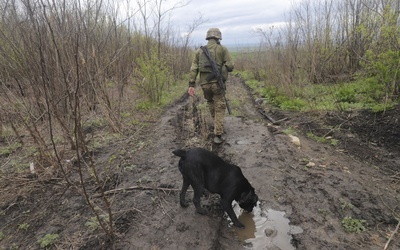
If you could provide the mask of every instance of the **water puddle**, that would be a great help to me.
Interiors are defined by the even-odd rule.
[[[234,204],[234,210],[240,222],[245,225],[245,229],[239,229],[234,227],[238,239],[244,243],[246,249],[276,249],[276,248],[288,250],[294,250],[295,248],[291,243],[292,235],[302,233],[303,231],[300,227],[291,225],[289,225],[290,221],[285,216],[285,212],[278,211],[270,209],[263,209],[261,204],[259,202],[258,204],[251,213],[242,212],[238,204]]]

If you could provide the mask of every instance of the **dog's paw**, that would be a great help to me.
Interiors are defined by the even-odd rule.
[[[245,226],[241,223],[238,221],[233,224],[240,229],[245,229]]]
[[[208,211],[204,208],[199,208],[198,210],[197,208],[197,213],[204,215],[207,215],[208,213]]]

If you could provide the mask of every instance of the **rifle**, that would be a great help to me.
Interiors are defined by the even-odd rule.
[[[229,115],[231,115],[231,109],[229,101],[225,96],[226,86],[222,78],[222,76],[219,70],[218,69],[216,62],[212,58],[208,49],[206,46],[201,46],[201,48],[205,54],[209,61],[211,66],[212,72],[206,79],[208,81],[209,81],[214,78],[216,78],[219,86],[223,93],[223,95],[226,105]]]

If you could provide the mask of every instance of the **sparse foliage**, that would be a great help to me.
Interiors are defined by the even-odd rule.
[[[0,149],[0,156],[7,156],[15,149],[14,144],[21,148],[26,144],[33,145],[37,149],[31,156],[38,179],[62,178],[66,184],[84,196],[98,223],[111,241],[115,238],[114,222],[112,210],[112,201],[104,195],[104,183],[108,180],[106,171],[97,168],[88,134],[93,137],[96,119],[102,119],[102,127],[108,127],[112,133],[126,134],[128,129],[124,126],[123,119],[130,119],[127,115],[134,107],[136,98],[146,95],[151,102],[160,103],[164,91],[182,77],[182,72],[188,71],[188,44],[172,44],[174,33],[168,23],[168,15],[176,8],[184,6],[184,2],[168,8],[163,6],[164,1],[146,1],[126,2],[126,13],[122,14],[122,3],[111,1],[18,0],[14,1],[0,0],[0,140],[11,130],[12,135],[7,135],[9,146]],[[100,194],[101,199],[92,200],[88,186],[93,184],[97,186],[96,192]],[[73,155],[73,169],[64,157]],[[20,229],[26,230],[25,225],[19,225]],[[102,207],[102,213],[95,209]],[[143,25],[138,23],[142,17]],[[136,91],[138,86],[143,92]],[[80,178],[71,178],[71,174]],[[107,218],[103,219],[105,213]]]
[[[238,69],[251,71],[254,79],[265,82],[264,86],[273,86],[290,98],[297,98],[295,90],[311,84],[327,84],[348,83],[355,80],[369,79],[382,87],[375,101],[389,103],[397,98],[399,92],[400,76],[399,72],[400,66],[400,24],[400,5],[398,1],[392,0],[353,1],[349,0],[328,0],[326,1],[301,1],[294,4],[287,17],[287,23],[283,26],[256,30],[262,40],[259,47],[252,50],[241,53],[237,60]],[[354,93],[339,93],[339,98],[346,98],[352,103],[356,98]]]

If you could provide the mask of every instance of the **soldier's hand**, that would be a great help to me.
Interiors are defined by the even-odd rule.
[[[194,96],[195,94],[195,88],[193,87],[189,87],[188,89],[188,93],[190,96]]]

